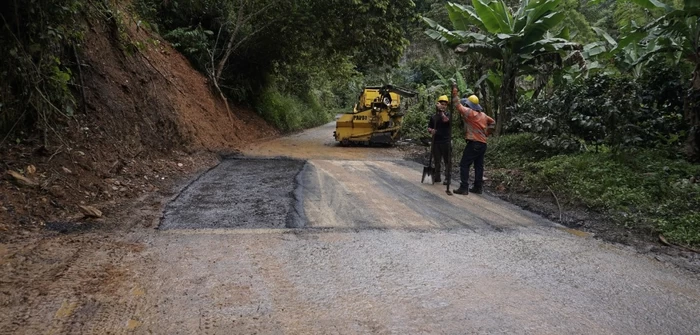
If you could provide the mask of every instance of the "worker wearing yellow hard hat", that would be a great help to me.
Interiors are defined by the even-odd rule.
[[[450,134],[449,129],[450,125],[449,121],[450,115],[447,109],[449,103],[449,99],[447,95],[442,95],[437,100],[435,112],[429,119],[428,124],[428,132],[432,135],[431,154],[435,162],[435,165],[432,176],[434,184],[442,181],[441,177],[442,163],[448,168],[450,163],[449,149],[450,143]]]
[[[475,95],[471,95],[466,98],[461,99],[460,102],[464,105],[475,111],[482,111],[482,108],[479,103],[479,98]]]
[[[465,137],[467,144],[464,150],[460,164],[460,173],[461,185],[454,193],[467,195],[470,192],[478,194],[483,193],[483,184],[484,158],[487,147],[487,128],[496,122],[490,117],[482,112],[482,108],[479,103],[479,99],[476,95],[471,95],[465,99],[459,99],[457,85],[453,81],[452,88],[452,95],[456,110],[461,114],[465,124]],[[474,165],[475,177],[473,187],[469,189],[469,173],[472,164]]]

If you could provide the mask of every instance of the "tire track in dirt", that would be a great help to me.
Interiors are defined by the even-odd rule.
[[[0,276],[3,286],[13,288],[10,292],[3,290],[3,300],[0,306],[0,334],[103,334],[108,333],[119,334],[129,330],[131,320],[125,318],[135,314],[139,301],[129,294],[129,287],[135,285],[133,267],[134,256],[144,249],[141,245],[93,234],[86,234],[75,237],[62,235],[45,237],[36,241],[33,247],[17,251],[4,265],[4,270]]]

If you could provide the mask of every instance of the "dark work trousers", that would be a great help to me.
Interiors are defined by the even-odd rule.
[[[484,157],[487,147],[486,143],[468,140],[460,162],[460,175],[461,183],[460,188],[469,188],[469,174],[472,163],[474,164],[475,178],[474,187],[483,187]]]
[[[433,143],[433,158],[435,162],[435,171],[433,179],[440,179],[440,175],[443,161],[446,167],[450,165],[449,158],[450,160],[449,153],[449,149],[450,143],[446,142],[444,143]]]

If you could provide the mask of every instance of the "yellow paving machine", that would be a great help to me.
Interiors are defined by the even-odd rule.
[[[351,113],[343,114],[336,122],[336,129],[333,137],[343,146],[354,144],[392,144],[398,139],[405,113],[401,106],[401,97],[415,97],[417,93],[390,85],[383,86],[371,86],[365,87]]]

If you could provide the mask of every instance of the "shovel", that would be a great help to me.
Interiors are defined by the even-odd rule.
[[[428,166],[424,166],[421,181],[421,183],[424,183],[427,175],[430,184],[433,184],[434,167],[432,166],[433,150],[434,134],[431,138],[429,156],[429,161]]]

